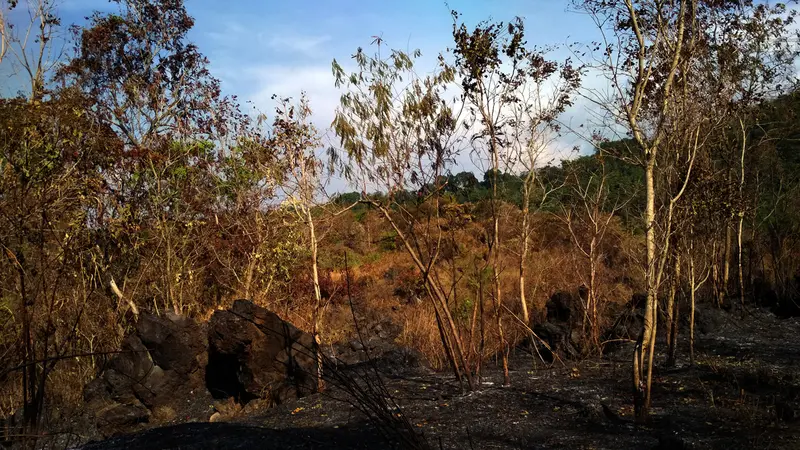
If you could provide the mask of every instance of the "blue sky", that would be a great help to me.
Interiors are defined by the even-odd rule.
[[[422,66],[432,68],[438,53],[445,50],[451,42],[451,19],[445,2],[430,0],[396,1],[281,1],[249,2],[189,1],[189,9],[196,19],[196,27],[191,37],[211,59],[213,72],[222,80],[226,88],[253,102],[261,109],[270,104],[269,99],[272,94],[296,96],[303,90],[307,92],[320,126],[330,124],[339,94],[334,88],[330,67],[333,57],[345,64],[357,47],[368,47],[374,35],[381,35],[389,47],[423,50]],[[555,0],[526,0],[480,1],[453,0],[449,6],[462,12],[466,21],[471,24],[491,16],[500,20],[507,20],[519,15],[526,17],[531,42],[551,43],[564,42],[569,34],[577,34],[585,27],[576,26],[577,22],[586,22],[583,16],[565,12],[566,2]]]
[[[211,61],[212,73],[222,81],[225,92],[253,102],[261,110],[270,111],[272,94],[297,97],[302,90],[307,92],[319,127],[327,126],[332,118],[339,94],[334,87],[330,68],[333,57],[345,64],[358,46],[368,47],[374,35],[380,35],[389,47],[422,50],[422,69],[433,67],[436,55],[450,45],[452,24],[448,7],[443,1],[431,0],[390,1],[323,0],[267,1],[233,0],[187,0],[186,5],[196,24],[189,37]],[[469,25],[488,18],[506,21],[516,16],[525,17],[529,43],[534,44],[552,44],[575,40],[589,40],[594,30],[592,24],[581,15],[567,11],[568,0],[451,0],[448,6],[461,12]],[[85,23],[84,17],[94,10],[108,10],[116,7],[103,0],[64,0],[59,9],[65,23]]]
[[[316,124],[322,131],[331,123],[340,93],[334,86],[330,62],[335,58],[346,66],[357,47],[369,47],[373,35],[380,35],[389,48],[421,49],[423,56],[419,62],[422,73],[433,68],[438,54],[451,45],[452,20],[448,10],[459,10],[468,26],[488,18],[507,21],[519,15],[525,19],[528,43],[538,45],[562,44],[569,41],[589,42],[596,33],[594,25],[583,15],[568,11],[569,0],[450,0],[449,5],[437,0],[384,1],[328,0],[263,1],[241,0],[186,0],[186,6],[196,23],[189,37],[211,61],[212,74],[221,80],[225,94],[236,94],[242,102],[250,101],[262,112],[272,112],[272,94],[297,97],[305,90],[310,100]],[[58,9],[64,24],[86,24],[85,17],[95,10],[115,10],[117,6],[105,0],[62,0]],[[15,14],[17,20],[23,19],[26,0],[22,0]],[[7,80],[6,91],[15,83]],[[559,59],[567,56],[567,52],[560,52]]]

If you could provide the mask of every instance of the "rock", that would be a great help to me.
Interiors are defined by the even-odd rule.
[[[578,353],[570,341],[570,332],[565,326],[547,322],[545,323],[536,325],[533,329],[534,333],[542,340],[547,343],[550,349],[542,345],[540,341],[536,340],[535,343],[539,347],[539,351],[543,358],[548,362],[553,362],[555,358],[554,353],[571,358],[578,356]]]
[[[313,337],[298,329],[275,314],[246,300],[237,300],[229,311],[216,311],[209,322],[208,333],[208,365],[206,369],[206,384],[209,391],[216,398],[232,397],[242,404],[257,398],[271,399],[274,403],[281,403],[287,399],[306,395],[316,391],[316,360]]]
[[[244,416],[247,417],[253,416],[261,412],[274,406],[273,402],[269,399],[256,399],[249,402],[241,408],[239,413]]]
[[[604,340],[616,340],[621,339],[636,340],[641,332],[643,325],[643,315],[636,311],[632,311],[626,308],[622,311],[613,324],[604,335]]]
[[[797,421],[800,417],[800,409],[796,406],[784,401],[775,401],[775,412],[778,419],[782,421],[787,423],[791,423]]]
[[[227,417],[235,415],[241,411],[242,406],[235,401],[232,397],[223,400],[215,401],[213,405],[214,410],[222,415]]]
[[[394,375],[400,374],[410,369],[418,368],[422,366],[423,356],[415,350],[403,347],[387,351],[377,359],[377,365],[382,372]]]
[[[576,303],[577,300],[575,295],[571,293],[563,291],[560,291],[553,294],[546,303],[547,317],[547,322],[569,322],[572,314],[573,307]]]
[[[178,411],[186,406],[187,398],[193,398],[192,388],[203,386],[203,367],[205,363],[205,334],[200,326],[192,319],[175,315],[157,316],[146,312],[141,314],[134,333],[127,336],[123,341],[121,352],[113,357],[99,376],[84,388],[84,398],[87,404],[85,411],[87,418],[97,423],[98,429],[104,434],[131,431],[130,427],[149,420],[150,416],[159,421],[169,421],[178,415]]]
[[[362,351],[364,348],[363,344],[359,341],[358,340],[354,340],[350,342],[350,346],[353,351]]]
[[[757,303],[765,307],[775,307],[779,302],[779,297],[777,293],[770,283],[762,277],[758,277],[753,282],[753,296]]]
[[[84,391],[84,399],[90,404],[98,400],[102,401],[108,399],[121,403],[131,403],[138,400],[134,392],[134,385],[146,379],[152,371],[154,366],[146,348],[137,336],[129,335],[123,341],[121,353],[111,359],[106,370],[102,372],[100,376],[88,384]]]
[[[158,422],[169,422],[175,419],[177,415],[176,411],[172,407],[168,406],[159,406],[153,409],[152,414],[153,419]]]
[[[647,294],[645,293],[634,293],[629,301],[626,305],[631,309],[642,309],[646,306]]]
[[[106,437],[128,431],[133,426],[149,421],[150,413],[142,404],[125,404],[113,403],[96,412],[96,418],[98,430]]]
[[[728,318],[726,312],[712,305],[697,305],[695,312],[695,324],[696,330],[703,334],[708,334],[713,333],[723,325]]]
[[[137,335],[149,351],[153,362],[164,370],[172,370],[182,377],[187,377],[199,369],[202,361],[198,356],[206,352],[206,335],[198,324],[192,319],[170,313],[162,317],[145,312],[140,317],[136,325]]]

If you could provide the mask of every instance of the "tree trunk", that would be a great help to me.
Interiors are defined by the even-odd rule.
[[[522,238],[519,265],[519,280],[520,298],[523,320],[527,326],[530,326],[530,318],[526,300],[525,287],[525,265],[527,258],[529,235],[529,209],[528,204],[529,200],[529,189],[526,185],[523,189],[522,234]]]
[[[738,254],[738,258],[737,262],[738,266],[738,277],[739,291],[741,314],[743,320],[745,316],[745,295],[743,269],[743,257],[742,253],[743,247],[742,241],[743,229],[744,214],[742,211],[739,218],[737,234]]]
[[[739,199],[740,204],[739,217],[737,232],[738,258],[737,257],[738,269],[739,292],[741,312],[741,318],[744,319],[745,315],[744,288],[744,283],[742,259],[742,251],[743,223],[745,214],[744,207],[745,164],[745,155],[747,147],[747,131],[743,120],[739,118],[742,135],[742,140],[740,166]]]
[[[257,259],[254,251],[250,256],[247,266],[245,270],[244,291],[244,298],[252,300],[251,294],[251,290],[254,271]]]
[[[463,390],[463,381],[460,367],[455,358],[453,351],[453,345],[444,329],[443,322],[439,309],[436,304],[436,302],[432,302],[433,304],[437,328],[445,351],[445,355],[450,365],[456,379]],[[426,290],[430,298],[433,298],[434,294],[430,291],[430,287],[426,283]]]
[[[694,335],[695,327],[695,317],[696,295],[697,288],[696,283],[696,279],[693,249],[693,245],[690,240],[689,257],[689,267],[690,309],[690,337],[689,341],[690,359],[690,365],[694,366],[695,361],[694,352],[694,345],[695,339]]]
[[[729,293],[730,274],[731,256],[731,250],[732,232],[730,224],[726,224],[726,228],[724,256],[722,279],[722,290],[721,288],[722,299],[721,303],[728,301]]]
[[[445,295],[441,288],[429,272],[429,268],[422,261],[409,240],[403,231],[397,224],[386,207],[381,205],[376,205],[398,235],[417,268],[421,271],[424,281],[430,294],[431,300],[435,302],[434,306],[439,308],[447,324],[448,331],[452,340],[452,345],[449,339],[443,339],[442,345],[447,346],[453,345],[449,351],[456,355],[461,364],[471,390],[475,389],[474,381],[470,372],[456,324],[448,307]],[[456,367],[454,367],[454,372],[458,373],[461,371]]]
[[[590,314],[590,335],[592,343],[599,355],[603,354],[600,342],[600,327],[597,308],[598,299],[597,296],[597,262],[596,258],[597,248],[597,230],[595,230],[595,235],[593,235],[590,244],[590,273],[588,299]]]
[[[499,168],[499,157],[497,148],[493,142],[492,146],[493,164],[493,174],[494,180],[493,184],[492,205],[493,235],[491,253],[492,266],[494,281],[494,293],[496,322],[500,341],[504,379],[504,386],[510,386],[510,381],[508,366],[508,345],[505,339],[504,332],[502,325],[502,302],[499,275],[500,242],[499,223],[499,214],[497,210],[497,188]]]
[[[485,319],[484,296],[483,278],[482,273],[479,277],[479,291],[480,325],[480,338],[478,358],[476,372],[479,383],[482,376],[483,359],[485,347]]]
[[[673,277],[670,288],[670,293],[667,308],[667,338],[668,352],[667,367],[674,367],[676,362],[677,343],[677,339],[679,316],[679,301],[676,301],[676,295],[680,283],[681,259],[680,253],[676,252],[674,262]]]
[[[312,258],[312,275],[315,299],[315,305],[313,315],[312,334],[314,341],[317,364],[317,387],[320,392],[324,389],[323,372],[323,361],[321,347],[320,331],[322,316],[322,302],[318,271],[318,245],[315,227],[310,207],[305,206],[306,218],[308,224],[310,237],[310,243]]]
[[[712,277],[714,299],[718,307],[721,306],[722,298],[722,292],[720,280],[719,255],[720,253],[716,233],[712,239],[713,241],[711,257],[712,261],[711,273]]]
[[[645,166],[646,188],[646,211],[645,215],[646,237],[646,286],[647,292],[643,328],[633,353],[633,372],[634,406],[635,418],[637,422],[645,422],[649,414],[651,380],[657,322],[657,296],[655,278],[656,261],[655,224],[655,190],[654,179],[655,161],[652,157]],[[647,361],[645,361],[645,349],[647,353]]]

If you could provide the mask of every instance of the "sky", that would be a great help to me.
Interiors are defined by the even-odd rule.
[[[196,23],[188,36],[210,60],[212,75],[220,79],[225,94],[236,94],[241,101],[250,101],[259,111],[270,112],[273,105],[272,94],[297,98],[305,91],[314,112],[313,120],[321,131],[327,129],[333,118],[340,94],[334,85],[330,62],[335,58],[346,67],[357,47],[369,48],[374,36],[381,36],[387,47],[411,50],[420,49],[423,55],[419,63],[423,72],[434,68],[437,55],[451,45],[452,18],[448,12],[453,8],[461,13],[468,27],[484,19],[507,21],[519,16],[525,19],[527,39],[530,44],[541,45],[561,44],[574,41],[589,42],[596,33],[595,27],[586,16],[568,10],[569,0],[451,0],[447,3],[438,0],[374,1],[340,0],[259,0],[186,0],[186,6]],[[59,11],[63,24],[86,24],[85,17],[95,10],[115,10],[116,6],[105,0],[61,0]],[[563,58],[569,55],[564,51],[554,55]],[[21,0],[19,9],[24,10],[26,0]]]

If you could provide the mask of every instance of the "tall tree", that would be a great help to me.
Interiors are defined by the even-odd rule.
[[[384,43],[378,38],[376,55],[368,55],[360,47],[353,57],[358,70],[348,75],[337,61],[332,62],[337,87],[346,88],[332,125],[347,159],[344,173],[362,192],[362,201],[377,209],[395,231],[420,274],[432,303],[442,343],[456,377],[460,380],[465,377],[471,390],[475,387],[458,327],[448,304],[448,294],[440,280],[438,263],[442,248],[443,234],[439,201],[443,191],[444,174],[457,149],[456,127],[460,112],[444,96],[444,86],[453,81],[453,70],[445,66],[431,76],[420,79],[413,70],[414,59],[420,55],[419,50],[410,54],[395,50],[383,55]],[[403,203],[407,191],[417,192],[418,202],[431,204],[426,214],[419,216],[410,212]],[[367,195],[375,187],[385,194]],[[332,149],[331,156],[339,154]]]
[[[724,122],[726,116],[718,117],[718,111],[702,109],[703,105],[726,106],[718,91],[730,87],[719,82],[726,79],[725,52],[731,48],[719,44],[720,36],[730,38],[729,28],[743,31],[766,15],[784,24],[785,5],[768,6],[751,2],[723,2],[678,0],[666,2],[646,0],[615,2],[600,0],[586,0],[572,2],[594,19],[603,37],[596,47],[602,53],[594,58],[594,68],[607,77],[611,85],[610,96],[594,90],[588,97],[604,109],[628,134],[636,144],[633,154],[645,170],[646,204],[645,212],[647,301],[644,327],[633,358],[634,402],[637,420],[644,420],[648,415],[657,319],[657,296],[674,231],[673,214],[689,182],[698,153]]]
[[[248,122],[232,100],[221,95],[218,81],[209,74],[207,60],[186,37],[194,22],[180,0],[116,0],[120,10],[115,14],[94,13],[87,28],[76,30],[79,54],[59,72],[60,79],[77,84],[94,102],[93,107],[99,116],[115,130],[125,144],[125,154],[119,170],[109,172],[106,181],[115,194],[103,209],[116,222],[139,228],[143,232],[125,235],[119,247],[125,249],[143,248],[158,249],[147,256],[157,270],[156,296],[163,298],[163,306],[181,313],[186,306],[184,291],[188,284],[198,280],[191,268],[201,254],[198,224],[211,217],[208,210],[198,214],[203,208],[211,205],[217,174],[214,169],[215,163],[225,156],[227,137],[235,135]],[[143,256],[139,251],[128,255],[135,259]]]

